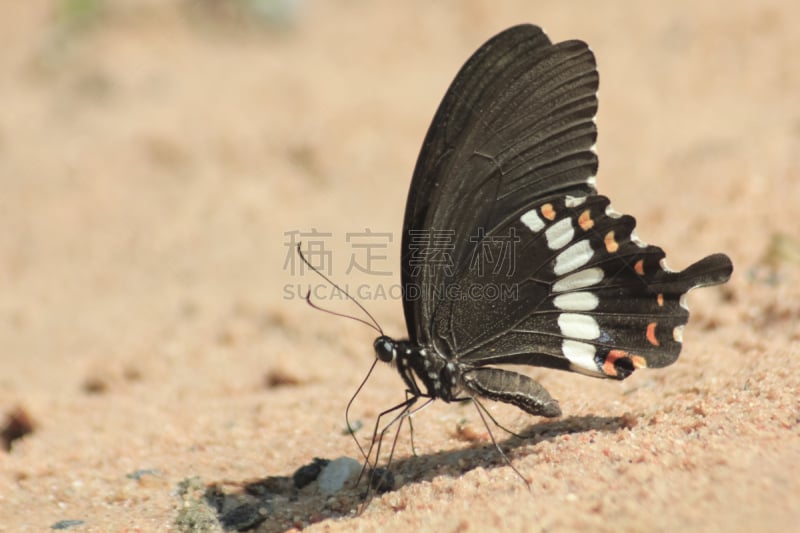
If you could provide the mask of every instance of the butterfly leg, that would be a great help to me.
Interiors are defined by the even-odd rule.
[[[494,419],[483,404],[476,398],[472,398],[472,402],[475,406],[478,413],[488,433],[493,444],[506,463],[526,485],[530,491],[530,483],[526,477],[514,466],[510,459],[502,449],[496,440],[488,424],[484,412],[497,425],[503,429]]]
[[[412,455],[417,458],[417,455],[414,443],[414,436],[413,419],[409,416],[409,422],[410,440]],[[406,402],[410,398],[414,396],[413,391],[406,390]]]
[[[511,404],[533,415],[548,417],[556,417],[562,414],[557,400],[553,399],[544,387],[529,377],[515,372],[493,368],[476,368],[465,372],[461,376],[463,385],[470,391],[486,398]]]
[[[467,396],[462,398],[460,397],[453,400],[455,402],[470,402],[475,404],[494,425],[510,435],[522,439],[528,438],[525,435],[519,434],[509,429],[500,423],[480,401],[477,396]],[[491,430],[489,430],[490,434]]]
[[[372,454],[373,448],[376,448],[376,453],[375,466],[376,468],[380,454],[381,444],[384,437],[389,428],[397,422],[402,420],[420,397],[412,395],[402,402],[378,414],[375,424],[370,445],[366,453],[366,458],[364,466],[358,480],[359,482],[370,464],[370,458]],[[384,427],[379,431],[382,417],[399,410],[401,411]]]

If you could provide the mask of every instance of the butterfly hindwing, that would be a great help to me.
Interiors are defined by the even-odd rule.
[[[516,288],[507,301],[493,302],[476,297],[443,305],[443,314],[452,313],[453,317],[447,324],[433,323],[450,328],[446,333],[460,361],[478,366],[514,363],[569,369],[601,377],[625,378],[637,367],[661,367],[673,363],[680,353],[682,331],[690,316],[682,299],[691,288],[726,281],[732,269],[729,259],[721,254],[709,256],[681,272],[670,271],[664,264],[664,252],[658,247],[644,244],[634,233],[635,219],[611,210],[607,197],[594,195],[583,197],[566,197],[532,206],[507,224],[493,229],[497,233],[513,232],[521,237],[515,248],[513,275],[466,273],[459,283],[488,285],[506,283]]]

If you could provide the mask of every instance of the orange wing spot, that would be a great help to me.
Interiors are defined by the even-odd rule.
[[[615,234],[613,230],[607,233],[604,238],[605,247],[609,253],[615,253],[619,249],[619,245],[615,239]]]
[[[594,226],[594,221],[591,217],[591,212],[588,208],[580,215],[578,220],[579,226],[583,229],[581,230],[587,231]]]
[[[632,355],[631,358],[633,362],[634,368],[647,368],[647,363],[644,357],[637,355]]]
[[[657,302],[659,307],[663,307],[664,303],[664,297],[663,293],[659,293],[657,296]]]
[[[617,376],[617,371],[614,365],[614,362],[621,358],[628,357],[628,352],[622,350],[614,349],[610,350],[603,365],[603,371],[606,375],[613,376]]]
[[[655,346],[661,345],[656,337],[655,332],[657,324],[656,322],[652,322],[647,325],[646,335],[647,339],[651,344]]]
[[[552,221],[556,218],[556,213],[551,203],[543,204],[540,209],[543,216],[548,220]]]
[[[644,270],[643,259],[639,259],[635,264],[634,267],[635,271],[638,275],[643,276],[644,274]]]

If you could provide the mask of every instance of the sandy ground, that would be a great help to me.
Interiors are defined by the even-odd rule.
[[[473,408],[436,403],[415,418],[416,458],[403,432],[395,456],[396,490],[378,496],[356,517],[353,490],[326,499],[304,491],[291,501],[279,499],[262,531],[309,526],[308,530],[529,531],[796,531],[800,520],[800,224],[800,6],[793,1],[625,2],[445,2],[299,2],[282,15],[243,14],[224,2],[45,2],[9,3],[0,22],[0,397],[0,430],[27,417],[34,430],[0,452],[0,531],[47,531],[54,525],[74,531],[163,531],[178,528],[180,481],[199,476],[201,484],[224,483],[225,491],[249,480],[288,475],[314,458],[360,457],[354,441],[344,433],[344,408],[373,360],[371,329],[309,309],[295,287],[317,280],[292,272],[287,256],[290,232],[328,231],[334,277],[352,287],[365,284],[372,292],[399,283],[398,242],[407,187],[422,137],[452,75],[473,50],[500,29],[527,20],[544,26],[553,40],[579,38],[590,43],[601,67],[599,190],[612,198],[616,209],[637,216],[640,237],[665,249],[674,268],[719,250],[731,255],[736,269],[729,285],[691,293],[692,316],[680,361],[665,370],[639,372],[621,384],[539,369],[530,370],[561,402],[564,418],[549,423],[497,405],[491,413],[530,439],[499,438],[513,464],[530,482],[530,491],[494,451]],[[377,369],[352,409],[365,443],[377,413],[403,399],[403,384],[391,367]],[[345,274],[351,249],[345,235],[367,229],[396,235],[380,268],[391,276]],[[401,301],[374,293],[361,296],[388,333],[404,336]],[[321,304],[357,312],[322,291]]]

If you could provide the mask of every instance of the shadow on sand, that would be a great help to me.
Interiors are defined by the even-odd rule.
[[[355,515],[375,496],[375,491],[367,488],[367,475],[357,487],[353,481],[334,494],[322,494],[315,480],[301,488],[297,487],[292,475],[279,475],[244,481],[232,481],[228,480],[206,483],[196,478],[184,480],[177,489],[183,503],[175,524],[182,531],[194,530],[203,525],[212,526],[210,530],[227,530],[269,532],[304,527],[322,520]],[[407,485],[431,480],[439,476],[458,477],[478,467],[489,469],[508,466],[490,441],[481,440],[468,448],[414,456],[392,461],[390,469],[396,482],[392,488],[383,492],[395,491]],[[514,450],[525,448],[524,456],[535,452],[535,446],[539,443],[552,440],[564,435],[592,431],[613,432],[628,426],[625,417],[582,416],[533,424],[520,433],[524,438],[512,436],[497,442],[506,454],[513,455]],[[317,458],[312,464],[325,463]]]

